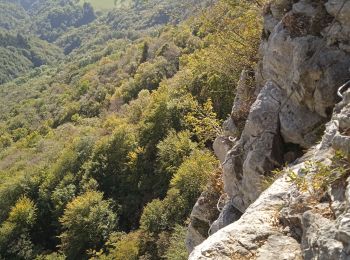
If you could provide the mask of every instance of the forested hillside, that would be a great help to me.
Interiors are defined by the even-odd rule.
[[[221,123],[231,111],[236,85],[244,68],[247,72],[247,84],[254,89],[254,69],[258,60],[257,53],[261,33],[260,4],[247,1],[184,1],[162,0],[135,1],[127,5],[119,5],[107,12],[96,12],[91,5],[69,0],[51,1],[37,0],[1,1],[0,21],[0,98],[0,259],[188,259],[184,241],[188,216],[202,191],[215,189],[218,194],[222,188],[218,163],[211,150],[213,140],[221,130]],[[236,117],[244,121],[248,111],[243,109]],[[247,105],[253,101],[248,98]]]

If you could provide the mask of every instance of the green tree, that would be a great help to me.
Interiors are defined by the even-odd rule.
[[[116,198],[120,197],[123,193],[123,189],[128,189],[128,187],[122,187],[127,178],[124,174],[127,174],[127,164],[129,159],[128,155],[136,145],[136,140],[132,129],[126,125],[119,125],[114,131],[111,136],[109,136],[99,142],[94,149],[91,159],[84,165],[85,171],[85,178],[87,179],[92,178],[96,180],[100,186],[100,187],[109,197]]]
[[[199,143],[203,145],[207,144],[211,142],[219,135],[221,130],[221,126],[220,122],[217,118],[217,116],[213,109],[211,100],[209,99],[202,105],[196,104],[194,107],[194,109],[185,115],[185,121],[187,126],[196,138]]]
[[[176,225],[172,234],[171,235],[170,240],[170,244],[167,250],[166,249],[165,258],[168,260],[184,260],[188,259],[188,253],[185,245],[185,241],[187,233],[187,227],[179,226],[181,225]]]
[[[16,258],[28,259],[32,258],[34,253],[33,246],[32,242],[30,238],[30,233],[31,229],[35,223],[37,216],[37,209],[33,201],[23,195],[16,203],[11,209],[7,220],[3,222],[0,228],[0,254],[7,258],[11,259]]]
[[[177,71],[177,69],[175,65],[168,61],[162,56],[156,58],[151,61],[142,63],[138,68],[134,77],[128,81],[123,85],[123,92],[124,92],[123,96],[125,101],[127,102],[137,97],[138,93],[143,89],[153,90],[158,88],[161,81],[164,79],[172,77]]]
[[[207,152],[200,151],[196,151],[181,165],[171,181],[170,187],[174,189],[179,189],[181,196],[186,200],[186,209],[189,214],[192,207],[195,203],[197,199],[205,188],[208,183],[210,175],[211,175],[218,164],[217,160],[211,153]]]
[[[86,254],[88,249],[99,250],[116,227],[117,217],[113,210],[111,201],[105,200],[103,198],[103,194],[95,191],[89,191],[82,195],[77,197],[71,202],[67,206],[62,217],[59,219],[62,226],[63,232],[59,237],[61,241],[60,249],[64,252],[68,259],[87,258]]]
[[[101,255],[97,255],[96,259],[117,260],[126,260],[124,259],[133,260],[139,260],[140,236],[140,232],[131,232],[129,233],[113,233],[106,244],[108,248],[108,253],[103,254]]]
[[[183,223],[189,215],[197,199],[208,183],[210,177],[217,165],[217,161],[213,155],[208,152],[204,152],[196,150],[183,162],[176,172],[171,181],[169,190],[166,197],[163,200],[155,199],[145,207],[140,221],[141,229],[154,234],[161,233],[159,231],[170,230],[177,224],[183,224]]]
[[[191,152],[197,148],[197,144],[191,141],[191,133],[187,131],[177,133],[172,130],[163,141],[159,142],[157,146],[158,151],[157,156],[157,161],[156,172],[158,180],[159,190],[162,191],[160,194],[165,194],[169,187],[170,180],[175,173],[178,168],[186,158],[188,156],[192,153]]]
[[[158,233],[166,228],[167,228],[166,212],[165,203],[158,199],[156,199],[151,202],[144,208],[142,216],[140,222],[141,226],[141,230],[142,229],[148,232],[157,234]]]

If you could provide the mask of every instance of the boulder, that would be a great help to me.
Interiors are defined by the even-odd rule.
[[[214,141],[213,146],[214,152],[216,156],[220,161],[222,163],[225,161],[226,155],[228,152],[232,147],[232,142],[228,137],[222,136],[218,136]]]
[[[190,217],[190,225],[189,223],[186,239],[186,246],[188,251],[191,252],[194,248],[196,246],[203,242],[208,236],[210,227],[213,222],[218,218],[219,212],[217,209],[216,205],[220,195],[215,190],[210,187],[208,187],[206,191],[204,191],[198,199],[195,205],[192,210]]]
[[[309,148],[315,144],[321,138],[324,129],[324,125],[326,120],[318,114],[309,110],[305,106],[301,104],[297,104],[292,100],[288,100],[283,108],[279,114],[280,124],[280,131],[283,139],[285,143],[290,143],[297,144],[303,148]]]
[[[301,259],[301,252],[299,244],[294,238],[285,236],[278,224],[278,213],[281,207],[286,203],[285,196],[290,185],[286,178],[282,178],[278,180],[255,201],[246,211],[239,220],[225,227],[214,234],[194,249],[189,258],[190,260],[205,259],[225,260],[234,259],[255,259],[256,256],[259,259]],[[268,250],[272,247],[276,247],[272,251]]]
[[[216,219],[212,225],[211,224],[209,235],[211,235],[230,224],[238,220],[239,220],[242,215],[242,211],[241,213],[232,203],[229,202],[225,204],[217,220]]]

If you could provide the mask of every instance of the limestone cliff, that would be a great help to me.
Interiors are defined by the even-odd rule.
[[[225,203],[218,219],[212,225],[208,232],[212,235],[202,243],[205,238],[205,234],[195,237],[196,229],[190,224],[187,242],[188,248],[192,253],[189,259],[350,259],[350,203],[348,182],[344,180],[340,186],[330,185],[327,197],[311,204],[308,195],[301,192],[285,173],[263,192],[264,182],[272,171],[287,164],[289,169],[299,175],[308,160],[329,164],[335,150],[339,150],[348,155],[350,151],[350,140],[348,136],[350,125],[350,94],[345,92],[343,100],[337,94],[338,88],[350,79],[350,0],[313,1],[309,0],[292,1],[288,0],[276,0],[264,8],[264,28],[260,51],[261,61],[256,72],[257,86],[255,92],[256,100],[251,106],[244,128],[240,131],[234,115],[244,103],[244,95],[255,95],[244,90],[244,71],[239,85],[231,117],[225,123],[223,136],[218,137],[214,144],[214,149],[222,164],[225,196]],[[201,218],[197,202],[191,219],[192,223]],[[295,211],[295,205],[303,205],[302,209]]]

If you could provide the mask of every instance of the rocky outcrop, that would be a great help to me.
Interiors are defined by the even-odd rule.
[[[298,190],[296,186],[289,178],[290,170],[299,175],[304,174],[305,162],[311,160],[329,164],[334,152],[335,138],[339,133],[339,128],[334,128],[340,118],[350,117],[349,109],[350,103],[345,102],[350,99],[350,91],[345,96],[344,101],[336,106],[335,113],[327,127],[321,143],[313,147],[304,155],[286,169],[289,174],[285,174],[274,182],[269,188],[260,195],[258,199],[247,208],[245,212],[238,220],[216,232],[201,244],[195,248],[189,259],[259,259],[263,260],[276,259],[320,259],[325,260],[350,259],[350,179],[341,181],[329,187],[328,198],[323,198],[319,201],[312,201],[312,193],[304,193]]]
[[[350,155],[350,95],[346,94],[342,102],[334,108],[335,104],[340,101],[336,90],[350,78],[350,1],[330,0],[326,2],[303,0],[298,1],[280,0],[266,7],[264,14],[264,32],[260,50],[262,59],[256,75],[259,93],[251,107],[244,128],[240,130],[234,120],[234,113],[242,104],[240,96],[247,95],[241,88],[237,93],[232,115],[224,124],[224,135],[215,140],[214,149],[223,166],[224,191],[227,196],[226,203],[218,219],[212,225],[210,230],[212,235],[192,251],[191,259],[350,259],[350,236],[347,230],[348,223],[347,206],[347,185],[330,189],[328,202],[309,206],[306,198],[284,177],[275,182],[269,189],[262,193],[264,181],[271,171],[293,161],[293,168],[297,173],[303,166],[305,160],[327,161],[334,148]],[[295,210],[295,206],[300,200],[305,202],[306,206]],[[300,158],[306,149],[310,149],[308,153]],[[323,136],[321,144],[315,145]],[[241,84],[245,81],[242,73]]]
[[[190,222],[187,233],[188,233],[186,241],[186,246],[188,251],[192,251],[195,246],[203,242],[208,236],[208,231],[212,223],[214,222],[218,215],[217,209],[216,205],[219,198],[219,193],[211,188],[209,188],[203,192],[195,205],[192,210],[190,217]]]
[[[299,244],[294,238],[284,235],[282,230],[278,224],[278,214],[279,210],[286,202],[285,196],[290,185],[286,179],[282,178],[273,184],[270,189],[263,193],[258,200],[249,207],[241,218],[232,224],[222,229],[211,236],[193,251],[189,259],[254,259],[301,259],[301,249]],[[283,255],[281,252],[283,247]]]
[[[275,5],[271,5],[265,16],[265,34],[270,36],[261,43],[261,52],[263,57],[261,70],[257,74],[261,74],[266,81],[255,102],[252,106],[245,126],[239,140],[233,143],[232,148],[228,151],[223,165],[224,175],[225,191],[231,199],[229,203],[243,212],[261,193],[261,182],[268,172],[286,162],[292,161],[300,154],[302,149],[306,149],[315,144],[322,134],[325,122],[329,120],[330,112],[337,100],[336,90],[349,77],[350,54],[338,46],[325,44],[334,36],[330,29],[337,25],[344,25],[346,21],[342,19],[333,23],[333,12],[326,12],[330,7],[309,1],[300,1],[294,4],[288,1],[280,1]],[[230,119],[225,124],[225,133],[233,136],[237,133],[234,122]],[[233,115],[241,105],[239,96],[247,94],[239,89],[233,108]],[[213,146],[217,152],[221,149],[219,159],[223,159],[223,151],[228,149],[227,145],[220,145]],[[300,25],[301,17],[309,22]],[[304,28],[306,32],[298,32],[300,26]]]
[[[261,192],[260,184],[265,171],[269,171],[281,165],[282,161],[282,141],[279,132],[279,123],[277,109],[282,101],[283,97],[282,91],[270,81],[263,89],[252,106],[244,129],[240,139],[227,154],[225,163],[223,163],[225,191],[231,199],[232,203],[242,212],[258,197]]]

